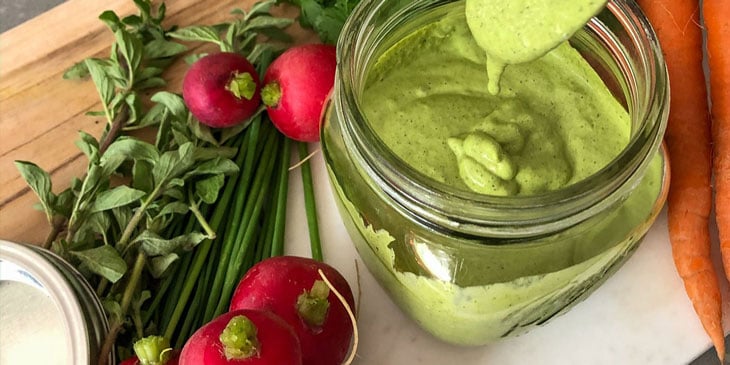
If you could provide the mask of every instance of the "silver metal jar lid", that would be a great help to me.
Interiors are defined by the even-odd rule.
[[[96,364],[96,355],[108,327],[101,303],[81,274],[60,257],[39,247],[0,240],[0,364],[71,364],[75,365]],[[113,364],[115,360],[111,353],[108,364]]]

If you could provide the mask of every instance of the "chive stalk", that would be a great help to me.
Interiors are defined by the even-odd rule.
[[[320,237],[319,232],[315,198],[313,185],[313,181],[310,162],[306,160],[301,166],[301,171],[306,214],[310,239],[310,242],[312,258],[319,261],[323,261],[323,257]],[[303,142],[299,142],[299,156],[302,160],[308,157],[308,153],[307,144]]]

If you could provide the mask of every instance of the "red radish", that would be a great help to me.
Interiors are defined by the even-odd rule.
[[[220,365],[235,364],[258,365],[302,365],[302,360],[300,343],[293,330],[285,321],[270,311],[248,310],[238,310],[226,313],[216,318],[196,331],[188,340],[182,350],[180,357],[180,365]]]
[[[186,72],[183,82],[183,98],[191,113],[202,123],[211,127],[218,128],[230,127],[246,120],[255,113],[260,104],[260,82],[255,68],[244,56],[234,53],[221,52],[207,55],[194,63]]]
[[[168,340],[161,336],[148,336],[137,341],[133,344],[135,355],[119,363],[119,365],[178,365],[180,352],[171,348]]]
[[[343,295],[350,307],[354,309],[354,299],[349,285],[342,275],[329,265],[309,258],[289,256],[279,256],[264,260],[253,266],[240,281],[232,297],[230,310],[257,309],[270,310],[280,316],[293,327],[301,342],[304,365],[340,365],[347,355],[353,335],[352,323],[345,307],[321,279],[318,270],[322,271],[337,291]]]
[[[336,51],[334,46],[322,44],[307,44],[290,48],[271,63],[264,76],[264,87],[262,91],[262,99],[267,108],[268,114],[273,123],[283,134],[292,139],[307,142],[314,142],[319,140],[320,123],[323,111],[323,107],[333,87],[336,65]]]

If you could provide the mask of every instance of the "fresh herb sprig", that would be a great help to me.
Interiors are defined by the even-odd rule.
[[[300,9],[299,23],[304,27],[313,29],[319,36],[322,42],[330,44],[335,44],[346,20],[354,8],[361,0],[279,0],[279,2],[289,3],[298,6]]]
[[[58,194],[53,193],[50,175],[32,162],[15,161],[21,175],[39,197],[40,205],[52,228],[45,244],[80,268],[101,298],[109,318],[110,328],[98,358],[100,363],[105,363],[119,333],[129,326],[141,338],[144,334],[141,317],[142,303],[151,297],[149,279],[162,276],[183,252],[190,250],[204,240],[215,238],[215,233],[201,211],[201,206],[214,203],[227,175],[238,173],[238,166],[231,160],[237,149],[222,146],[209,130],[194,121],[180,96],[166,91],[159,91],[147,98],[147,93],[166,84],[162,74],[174,58],[187,50],[186,46],[170,40],[162,24],[165,12],[164,4],[154,8],[150,0],[134,0],[140,14],[121,18],[111,11],[102,12],[100,18],[115,34],[109,58],[90,58],[76,64],[63,75],[67,78],[91,77],[101,100],[101,111],[88,113],[106,120],[106,126],[100,140],[82,131],[77,145],[89,160],[84,176],[73,180],[70,187]],[[155,143],[124,135],[126,130],[157,126]],[[166,234],[188,215],[196,219],[191,229],[174,236]]]

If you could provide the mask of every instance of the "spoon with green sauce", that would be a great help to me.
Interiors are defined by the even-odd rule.
[[[539,58],[569,38],[605,7],[607,0],[465,0],[465,13],[468,26],[477,44],[486,52],[487,58],[486,66],[489,79],[488,91],[495,96],[499,91],[499,79],[506,65],[528,62]]]

